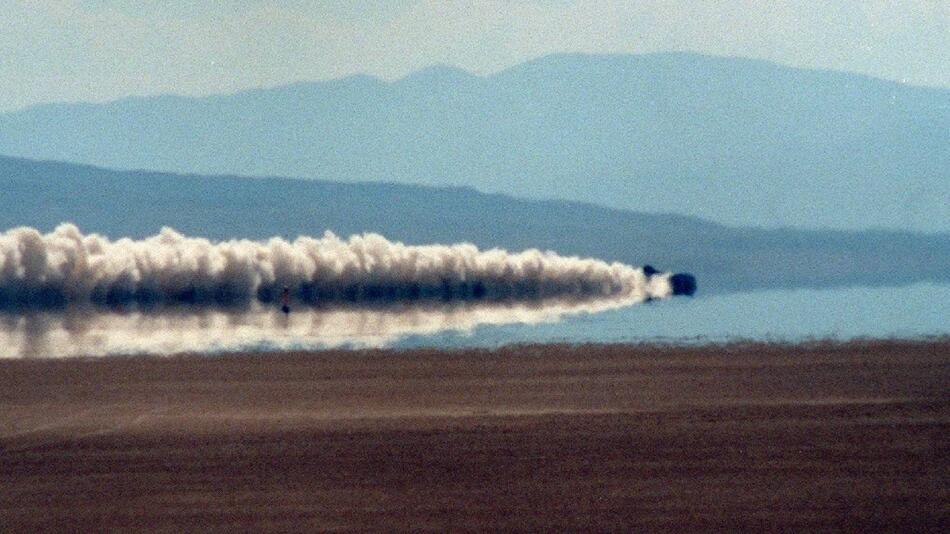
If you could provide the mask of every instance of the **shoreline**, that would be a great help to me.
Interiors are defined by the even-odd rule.
[[[632,354],[678,352],[708,352],[761,350],[767,353],[778,351],[801,351],[882,348],[891,348],[924,345],[950,349],[950,334],[923,334],[914,336],[871,337],[861,336],[848,338],[816,337],[795,340],[785,339],[762,339],[741,337],[724,339],[702,337],[688,338],[657,337],[626,341],[518,341],[495,344],[438,346],[434,345],[378,346],[339,346],[296,348],[229,348],[205,350],[186,350],[161,353],[148,351],[140,352],[115,352],[103,354],[0,356],[0,366],[15,362],[65,361],[84,362],[119,360],[202,360],[267,358],[272,359],[319,358],[331,355],[344,358],[355,357],[377,357],[401,355],[408,357],[438,353],[446,356],[456,354],[477,354],[489,357],[497,353],[535,352],[543,350],[575,350],[581,348],[612,351],[623,349]]]
[[[816,341],[796,344],[740,343],[706,345],[511,345],[494,349],[385,349],[99,358],[0,360],[0,523],[13,530],[118,529],[322,530],[331,529],[631,529],[820,529],[936,531],[950,519],[950,337],[923,340]]]

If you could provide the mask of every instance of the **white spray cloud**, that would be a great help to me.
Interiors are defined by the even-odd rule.
[[[47,235],[27,226],[0,233],[0,305],[7,307],[40,307],[65,304],[186,303],[203,305],[236,304],[274,301],[286,286],[297,301],[313,304],[348,302],[394,302],[424,300],[536,300],[550,298],[622,298],[636,301],[671,296],[670,273],[648,276],[643,270],[619,263],[565,256],[533,249],[515,253],[499,249],[481,251],[472,244],[412,246],[390,241],[377,234],[364,234],[342,239],[328,232],[319,238],[302,236],[290,241],[274,237],[266,241],[238,240],[215,242],[202,238],[186,237],[168,228],[145,240],[119,239],[114,241],[97,234],[83,235],[75,225],[63,224]]]

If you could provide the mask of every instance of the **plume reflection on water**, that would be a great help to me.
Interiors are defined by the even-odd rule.
[[[127,354],[170,354],[192,352],[208,353],[247,350],[278,350],[344,347],[362,348],[386,346],[408,336],[427,336],[441,333],[468,334],[483,325],[535,324],[556,322],[569,315],[596,313],[637,303],[637,298],[626,297],[621,299],[573,300],[560,299],[525,302],[457,303],[368,307],[299,308],[287,315],[274,308],[255,305],[240,309],[202,309],[174,308],[158,310],[104,310],[88,308],[0,314],[0,358],[101,356]]]

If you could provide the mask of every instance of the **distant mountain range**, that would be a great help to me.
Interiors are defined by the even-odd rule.
[[[268,179],[113,171],[89,166],[0,157],[0,230],[27,224],[48,231],[64,220],[77,223],[83,231],[103,233],[113,237],[154,235],[165,224],[187,234],[214,238],[319,235],[329,229],[342,236],[372,231],[409,244],[471,242],[481,247],[501,247],[513,250],[537,248],[640,265],[648,263],[660,268],[695,273],[702,293],[755,289],[860,285],[899,285],[923,281],[950,282],[950,235],[884,231],[857,232],[747,229],[725,226],[692,217],[639,213],[574,202],[522,200],[503,195],[479,193],[470,188],[443,188],[377,183],[341,183],[312,180]]]
[[[553,55],[484,78],[446,67],[427,69],[392,83],[365,76],[201,98],[166,96],[126,99],[110,103],[45,105],[0,115],[0,154],[62,160],[119,168],[194,173],[295,176],[346,182],[371,181],[467,187],[525,197],[577,200],[643,212],[686,214],[741,226],[861,229],[876,227],[933,232],[950,232],[950,90],[914,87],[850,74],[789,68],[761,61],[675,53],[634,56]]]

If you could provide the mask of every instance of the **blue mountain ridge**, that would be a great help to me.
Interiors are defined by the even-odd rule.
[[[577,202],[525,200],[498,194],[483,194],[472,189],[364,182],[353,183],[277,178],[183,175],[143,171],[119,171],[67,163],[0,157],[0,231],[25,224],[48,232],[61,222],[74,222],[85,232],[99,232],[114,238],[151,236],[167,225],[183,233],[215,239],[242,238],[266,239],[272,236],[322,235],[328,229],[342,236],[371,231],[411,244],[470,242],[482,248],[500,247],[512,250],[534,248],[637,265],[650,264],[663,269],[692,272],[698,277],[701,293],[777,288],[912,284],[918,282],[950,283],[950,234],[926,234],[880,230],[856,232],[821,230],[738,228],[680,215],[640,213]]]
[[[486,77],[447,67],[432,67],[390,83],[365,75],[201,98],[166,96],[128,98],[104,104],[50,104],[0,115],[0,154],[38,159],[53,159],[125,169],[147,169],[180,173],[294,176],[342,182],[377,182],[470,187],[480,191],[537,199],[567,199],[638,211],[690,215],[736,226],[823,228],[862,230],[876,228],[930,232],[950,232],[950,90],[915,87],[848,73],[795,69],[762,61],[678,53],[639,55],[553,54]]]

